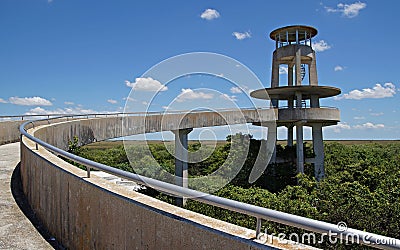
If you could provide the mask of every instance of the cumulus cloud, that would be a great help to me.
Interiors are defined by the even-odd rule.
[[[220,17],[220,14],[217,10],[213,9],[207,9],[199,16],[203,19],[207,20],[211,20],[216,19]]]
[[[116,104],[117,102],[117,101],[112,99],[108,99],[107,102],[112,104]]]
[[[376,113],[370,113],[371,116],[381,116],[385,114],[382,112],[378,112]]]
[[[52,110],[48,110],[41,107],[37,107],[32,109],[25,113],[25,115],[59,115],[78,114],[91,114],[100,113],[90,109],[85,109],[78,107],[70,108],[66,108],[62,109],[60,108]]]
[[[228,94],[221,94],[220,97],[221,98],[225,100],[232,101],[237,101],[236,96],[232,95],[233,96],[229,96]]]
[[[26,97],[22,98],[18,97],[11,97],[9,98],[9,102],[16,105],[29,106],[50,106],[53,104],[49,100],[39,97],[35,96],[37,97]]]
[[[235,94],[242,93],[241,89],[238,87],[231,87],[230,90],[231,93]]]
[[[288,67],[284,66],[280,66],[279,69],[279,74],[288,74]]]
[[[0,103],[9,103],[7,101],[1,98],[0,99]]]
[[[209,93],[205,93],[200,91],[195,91],[191,89],[182,89],[181,92],[177,98],[177,102],[183,102],[187,100],[191,100],[206,99],[211,99],[213,98],[213,94]]]
[[[345,69],[343,67],[338,65],[339,66],[335,66],[334,71],[341,71]]]
[[[362,100],[360,99],[370,98],[377,99],[382,98],[393,97],[396,93],[396,88],[394,84],[392,83],[385,83],[383,87],[381,84],[377,84],[372,88],[367,88],[360,90],[353,90],[348,93],[344,94],[343,95],[338,97],[334,97],[335,100],[347,99]]]
[[[366,118],[363,116],[356,116],[352,119],[358,120],[362,120]]]
[[[245,33],[239,32],[233,32],[232,35],[235,36],[236,39],[239,40],[243,40],[247,38],[251,38],[251,33],[249,32],[243,32]]]
[[[349,125],[345,122],[339,122],[338,124],[330,127],[328,128],[332,128],[334,132],[338,133],[342,131],[340,130],[347,130],[351,129],[351,126]]]
[[[168,90],[167,86],[166,86],[162,84],[157,80],[154,79],[150,77],[146,77],[148,78],[136,78],[134,83],[127,80],[125,82],[126,86],[133,88],[138,91],[164,91]]]
[[[74,105],[74,102],[66,101],[63,103],[66,105]]]
[[[353,126],[353,128],[358,129],[377,129],[386,127],[383,125],[385,124],[374,124],[370,122],[365,123],[360,125],[357,125]]]
[[[362,129],[380,129],[385,127],[384,124],[374,124],[370,122],[367,122],[363,124],[360,124],[351,126],[345,122],[340,122],[336,125],[328,127],[329,128],[333,129],[334,132],[338,133],[342,131],[343,130]]]
[[[322,52],[331,48],[331,45],[330,45],[326,42],[323,40],[319,40],[321,41],[313,42],[312,44],[312,48],[317,52]]]
[[[326,11],[332,13],[338,12],[342,13],[342,15],[348,18],[352,18],[358,16],[361,10],[366,8],[367,4],[359,1],[351,4],[347,4],[341,3],[337,4],[337,8],[327,7],[325,7]]]

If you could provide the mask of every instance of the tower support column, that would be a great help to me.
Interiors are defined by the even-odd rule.
[[[288,66],[288,86],[293,86],[293,66],[294,65],[290,64]]]
[[[303,122],[301,121],[296,124],[296,150],[297,156],[296,160],[297,168],[297,173],[304,173],[304,158],[303,139]]]
[[[315,177],[319,182],[325,176],[324,161],[324,149],[322,131],[322,125],[321,123],[317,123],[312,125],[313,148],[315,156],[314,163]]]
[[[311,95],[310,102],[311,109],[312,108],[320,108],[319,100],[318,95]]]
[[[295,59],[295,76],[296,86],[300,86],[302,81],[301,72],[301,50],[299,47],[296,52]]]
[[[294,126],[290,125],[286,128],[288,129],[287,134],[287,146],[288,146],[292,147],[293,145],[293,127]]]
[[[279,66],[280,68],[279,62],[277,58],[276,50],[273,54],[272,67],[271,84],[272,87],[278,87],[279,85]]]
[[[315,51],[313,51],[312,56],[312,60],[310,64],[309,65],[309,79],[310,85],[318,85],[318,81],[316,65],[316,60]]]
[[[179,186],[187,188],[188,186],[188,134],[192,131],[191,127],[190,129],[180,129],[172,131],[175,135],[175,184]],[[183,197],[176,197],[176,205],[181,207],[185,206],[187,198]]]

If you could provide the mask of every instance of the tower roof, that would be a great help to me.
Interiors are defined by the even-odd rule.
[[[311,37],[314,37],[319,32],[314,27],[301,25],[293,25],[291,26],[287,26],[283,27],[273,30],[270,34],[270,38],[275,41],[277,35],[281,34],[280,39],[281,41],[286,42],[295,42],[296,40],[296,30],[299,31],[298,34],[298,38],[299,40],[303,40],[307,39],[305,34],[307,33],[307,38],[309,38],[311,33]],[[287,36],[286,35],[288,32],[288,40],[286,40]]]

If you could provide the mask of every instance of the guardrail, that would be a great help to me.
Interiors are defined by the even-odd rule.
[[[339,238],[339,239],[356,243],[362,244],[381,249],[400,249],[400,240],[351,228],[344,230],[337,225],[282,212],[245,203],[220,197],[157,180],[118,169],[99,163],[83,158],[60,149],[41,140],[28,133],[25,127],[29,124],[34,125],[34,121],[29,121],[22,124],[20,127],[21,136],[24,136],[36,143],[36,147],[41,146],[57,155],[61,156],[87,167],[87,177],[90,177],[90,169],[100,170],[141,184],[171,195],[186,197],[207,204],[232,211],[255,217],[257,219],[256,228],[256,237],[259,238],[261,231],[261,224],[262,220],[266,220],[275,222],[322,234],[326,236]],[[37,120],[39,121],[48,120],[49,124],[52,119],[68,118],[65,116],[49,119]],[[134,113],[136,115],[149,113]],[[161,112],[153,112],[158,115]],[[79,115],[84,117],[90,115]],[[132,113],[123,115],[132,115]]]
[[[142,115],[149,115],[170,114],[174,114],[188,112],[192,113],[201,112],[225,111],[232,111],[232,109],[217,109],[213,110],[207,109],[196,109],[192,110],[176,110],[158,111],[136,112],[122,112],[100,113],[76,114],[36,114],[28,115],[30,114],[24,115],[0,115],[0,122],[2,121],[19,120],[23,121],[30,117],[37,118],[36,121],[46,120],[50,119],[69,118],[75,118],[84,117],[88,118],[91,117],[95,118],[99,117],[118,116]],[[254,108],[240,108],[240,110],[254,110]],[[260,108],[257,110],[264,110],[270,108]]]

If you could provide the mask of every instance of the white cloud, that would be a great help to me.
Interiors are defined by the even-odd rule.
[[[112,104],[116,104],[117,102],[117,101],[112,99],[108,99],[107,102]]]
[[[27,113],[26,111],[25,115],[52,115],[59,114],[57,115],[76,114],[91,114],[100,113],[90,109],[83,109],[79,107],[71,108],[66,108],[62,109],[60,108],[52,110],[47,110],[43,108],[39,107],[35,107],[37,108],[30,109]],[[104,113],[106,112],[101,112]]]
[[[233,96],[229,96],[228,94],[221,94],[220,97],[225,100],[232,101],[237,101],[237,100],[236,96],[232,95]]]
[[[382,112],[378,112],[376,113],[370,113],[371,116],[381,116],[385,114]]]
[[[367,88],[360,90],[353,90],[348,93],[344,94],[343,95],[338,97],[334,97],[335,100],[347,99],[362,100],[360,99],[371,98],[375,99],[382,98],[393,97],[396,93],[396,88],[394,84],[392,83],[385,83],[383,87],[381,84],[375,84],[375,86],[371,89],[372,88]]]
[[[217,10],[213,9],[206,9],[201,15],[200,17],[203,19],[210,20],[215,19],[220,17],[220,13]]]
[[[359,120],[363,120],[366,118],[363,116],[356,116],[352,119]]]
[[[351,126],[345,122],[340,122],[336,125],[328,127],[328,129],[333,129],[334,132],[337,133],[341,132],[343,130],[362,129],[380,129],[385,127],[384,124],[374,124],[370,122],[367,122],[363,124],[360,124]]]
[[[146,77],[148,78],[136,78],[134,83],[127,80],[125,82],[126,86],[133,88],[138,91],[164,91],[168,90],[167,86],[166,86],[162,84],[158,81],[150,77]]]
[[[358,129],[377,129],[386,127],[383,125],[385,124],[374,124],[370,122],[366,122],[368,123],[365,123],[361,125],[357,125],[353,126],[353,128]]]
[[[330,127],[328,128],[332,128],[334,132],[338,133],[342,131],[340,130],[347,130],[351,129],[351,126],[349,125],[345,122],[339,122],[338,124]]]
[[[338,65],[339,66],[335,66],[334,71],[341,71],[345,69],[341,66],[339,65]]]
[[[191,89],[182,89],[181,92],[177,98],[177,102],[183,102],[187,100],[202,99],[211,99],[213,98],[213,94],[209,93],[205,93],[200,91],[194,91]]]
[[[245,33],[237,32],[233,32],[232,35],[235,36],[236,39],[238,40],[242,40],[247,38],[251,38],[251,33],[249,32],[243,32]]]
[[[284,66],[280,66],[279,69],[279,74],[288,74],[288,67]]]
[[[9,103],[7,101],[1,98],[0,99],[0,103]]]
[[[22,98],[18,97],[11,97],[9,98],[9,102],[16,105],[29,106],[51,106],[52,104],[49,100],[39,97],[35,96],[37,97],[26,97]]]
[[[66,101],[63,103],[66,105],[74,105],[74,102]]]
[[[331,45],[330,45],[326,42],[323,40],[319,40],[321,41],[313,42],[312,44],[312,48],[317,52],[322,52],[331,48]]]
[[[351,4],[347,4],[341,3],[337,4],[337,8],[327,7],[325,7],[326,11],[329,12],[335,13],[336,12],[341,12],[345,17],[352,18],[358,16],[361,10],[366,8],[367,4],[359,1]]]
[[[231,93],[235,94],[242,93],[241,89],[238,87],[231,87],[230,90]]]

